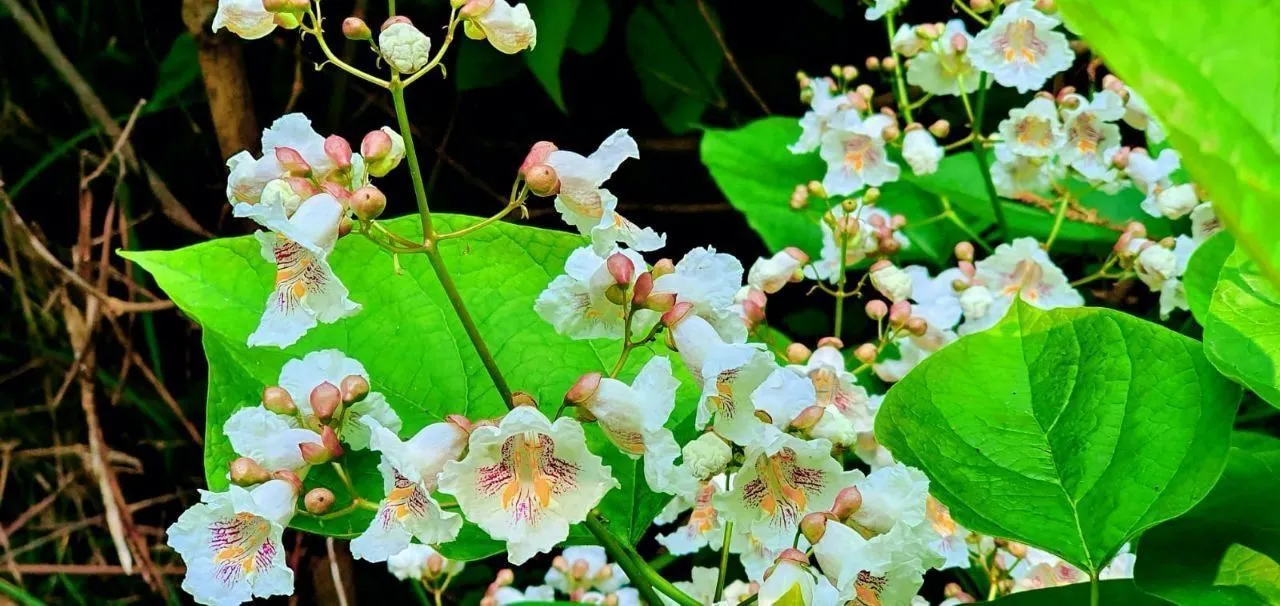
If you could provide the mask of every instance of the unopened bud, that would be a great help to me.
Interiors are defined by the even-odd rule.
[[[289,147],[276,147],[274,151],[275,156],[278,162],[284,170],[294,176],[307,176],[312,170],[309,164],[297,150]]]
[[[968,37],[965,34],[957,32],[951,36],[950,41],[951,48],[957,53],[962,53],[966,51],[969,43]]]
[[[304,498],[304,505],[307,512],[316,515],[325,514],[335,502],[335,494],[330,490],[323,487],[317,487],[307,492]]]
[[[579,378],[566,394],[564,400],[565,404],[578,406],[583,405],[591,401],[599,389],[603,377],[601,373],[597,372],[592,372],[583,375]]]
[[[559,193],[561,184],[557,172],[549,165],[544,163],[531,166],[523,173],[530,192],[539,197],[548,197]]]
[[[323,148],[326,155],[334,162],[336,167],[340,170],[344,170],[350,168],[351,164],[352,150],[350,143],[343,137],[336,135],[331,135],[324,140]]]
[[[445,563],[445,559],[439,553],[433,553],[428,556],[426,564],[426,573],[429,578],[434,578],[439,576],[443,570]]]
[[[651,273],[655,279],[674,273],[675,269],[673,261],[668,258],[661,258],[652,266]]]
[[[894,303],[890,306],[889,321],[890,325],[896,328],[902,328],[911,316],[912,308],[910,304],[907,300],[901,300]]]
[[[393,25],[400,23],[408,24],[412,25],[412,21],[406,16],[401,15],[391,17],[384,21],[380,27],[380,31],[385,31]]]
[[[894,71],[897,67],[898,63],[896,58],[890,56],[889,57],[885,57],[880,61],[882,68],[886,71]]]
[[[1027,554],[1028,549],[1026,545],[1021,543],[1011,541],[1004,547],[1008,552],[1016,558],[1024,558]]]
[[[272,473],[272,479],[282,480],[290,484],[294,490],[295,494],[301,491],[302,481],[300,477],[294,472],[290,470],[279,470]]]
[[[512,393],[512,407],[527,406],[531,406],[536,408],[538,404],[535,398],[529,393],[522,391],[516,391]]]
[[[901,243],[896,238],[890,237],[882,237],[877,240],[877,250],[881,253],[888,255],[894,254],[901,249]]]
[[[810,349],[802,343],[794,342],[787,346],[785,353],[786,359],[792,364],[802,364],[806,363],[812,353]]]
[[[864,343],[854,350],[854,357],[864,364],[871,364],[875,362],[878,356],[878,351],[875,345],[870,343]]]
[[[753,329],[765,320],[766,316],[765,308],[758,301],[749,299],[742,302],[742,315],[744,320],[749,328]]]
[[[364,159],[371,162],[383,159],[393,151],[393,141],[390,135],[384,130],[373,130],[366,134],[361,142],[361,154]]]
[[[846,81],[850,81],[854,80],[858,77],[859,73],[856,67],[851,65],[847,65],[842,68],[842,78]]]
[[[309,396],[309,403],[317,419],[322,423],[328,423],[337,411],[342,402],[341,392],[339,388],[331,383],[325,381],[313,389]]]
[[[263,406],[268,410],[277,414],[292,415],[297,412],[296,406],[289,392],[283,388],[278,386],[269,386],[264,389],[262,397]]]
[[[800,530],[811,545],[815,545],[822,539],[825,534],[827,524],[834,516],[827,512],[813,512],[804,516],[799,525]]]
[[[992,0],[969,0],[969,5],[972,10],[979,13],[983,13],[993,9],[993,5]]]
[[[879,321],[888,315],[888,305],[883,301],[878,299],[874,299],[867,302],[865,306],[865,312],[870,319]]]
[[[510,569],[501,569],[495,577],[494,583],[500,586],[504,586],[511,585],[514,581],[514,572]]]
[[[868,71],[879,71],[881,68],[881,64],[879,58],[872,56],[866,58],[864,65]]]
[[[862,200],[867,204],[874,204],[881,196],[881,189],[874,187],[870,187],[863,193]]]
[[[1077,90],[1074,86],[1065,86],[1057,92],[1057,102],[1069,108],[1073,108],[1079,104],[1079,99],[1075,97]]]
[[[668,329],[672,329],[688,316],[692,311],[693,307],[692,303],[686,302],[677,302],[673,307],[662,315],[661,321]],[[672,334],[668,331],[668,335]]]
[[[847,520],[861,508],[863,500],[859,489],[855,486],[850,486],[843,489],[839,492],[831,509],[832,514],[840,521]]]
[[[822,198],[828,197],[825,189],[821,182],[813,180],[807,183],[806,187],[808,191],[812,196]]]
[[[234,484],[240,486],[245,487],[265,482],[271,478],[270,473],[254,460],[247,457],[240,457],[230,462],[229,467],[229,471],[230,481]]]
[[[891,230],[900,230],[907,225],[908,220],[905,215],[899,213],[891,216],[891,220],[889,226]]]
[[[855,90],[858,94],[869,101],[873,99],[875,95],[874,90],[869,84],[863,84],[858,86]]]
[[[975,251],[973,244],[967,241],[961,241],[954,246],[954,253],[958,261],[973,262]]]
[[[784,560],[807,566],[809,563],[809,557],[803,552],[794,548],[787,548],[777,556],[777,560],[782,561]]]
[[[791,427],[800,430],[808,430],[817,425],[825,413],[825,407],[818,405],[813,405],[807,407],[797,414],[791,423]]]
[[[906,323],[905,328],[913,335],[918,336],[922,336],[928,331],[928,324],[925,318],[917,316],[912,316]]]
[[[1128,166],[1131,153],[1131,149],[1128,147],[1120,147],[1113,155],[1111,159],[1112,164],[1117,168],[1124,169]]]
[[[364,20],[355,16],[347,17],[342,23],[342,32],[347,39],[358,41],[369,40],[372,38],[372,31]]]
[[[558,149],[556,145],[549,141],[537,141],[530,149],[522,163],[519,169],[519,173],[523,176],[528,177],[527,172],[534,166],[542,164],[546,164],[550,154]]]
[[[870,108],[870,100],[866,98],[856,91],[848,93],[848,97],[853,108],[860,112],[867,112]]]
[[[947,120],[941,119],[936,121],[928,127],[929,132],[935,137],[940,139],[948,136],[950,132],[950,124]]]
[[[891,124],[883,129],[881,133],[883,140],[889,142],[895,141],[901,136],[901,129],[895,124]]]
[[[677,294],[668,292],[655,292],[646,297],[642,305],[643,308],[662,313],[667,311],[673,308],[677,301]]]
[[[1147,235],[1147,230],[1145,225],[1138,221],[1130,221],[1125,227],[1125,232],[1131,234],[1136,238],[1145,238]]]
[[[1057,9],[1055,0],[1036,0],[1034,7],[1042,12],[1049,13],[1056,12]]]
[[[645,271],[638,275],[632,288],[632,305],[638,307],[643,307],[652,292],[654,280],[651,272]]]
[[[387,202],[386,196],[376,186],[367,185],[357,189],[350,197],[350,204],[357,217],[363,221],[369,221],[377,218],[384,212]]]
[[[340,440],[335,429],[330,426],[325,426],[321,428],[321,434],[322,444],[333,458],[341,457],[345,451],[341,445]]]
[[[616,284],[612,284],[607,287],[605,291],[605,299],[616,305],[621,306],[625,305],[628,301],[628,294],[626,285]]]
[[[609,256],[606,262],[606,266],[610,274],[618,285],[630,285],[634,276],[635,266],[632,260],[625,255],[619,252],[615,252]]]
[[[302,442],[298,446],[302,459],[307,463],[313,465],[320,465],[330,462],[333,457],[329,450],[322,444],[311,442]]]
[[[489,11],[494,3],[494,0],[468,0],[462,7],[459,12],[460,17],[467,19],[475,19],[482,16]]]
[[[338,228],[338,237],[341,238],[345,237],[351,233],[354,228],[354,222],[348,216],[344,216],[339,219]]]

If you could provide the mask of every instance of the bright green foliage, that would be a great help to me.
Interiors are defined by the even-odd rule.
[[[1180,604],[1215,605],[1275,604],[1280,597],[1280,497],[1280,439],[1260,434],[1240,433],[1235,436],[1223,476],[1208,496],[1185,515],[1163,523],[1146,532],[1140,540],[1135,579],[1144,589]]]
[[[1203,327],[1207,321],[1207,315],[1211,297],[1218,280],[1221,269],[1235,247],[1234,238],[1227,232],[1221,231],[1208,239],[1196,248],[1188,262],[1186,270],[1181,278],[1190,310]]]
[[[1237,240],[1274,284],[1280,285],[1280,247],[1275,246],[1275,228],[1280,218],[1280,103],[1280,73],[1269,65],[1280,53],[1280,4],[1267,0],[1224,0],[1217,2],[1097,2],[1093,0],[1063,0],[1057,4],[1073,30],[1085,38],[1115,72],[1141,94],[1165,127],[1194,179],[1207,189],[1218,213]]]
[[[1090,604],[1090,588],[1088,583],[1078,583],[1071,585],[1016,593],[992,602],[1001,606],[1077,606]],[[1135,585],[1132,580],[1111,580],[1099,582],[1099,603],[1104,605],[1143,606],[1165,606],[1170,603],[1155,596],[1145,593]]]
[[[1038,546],[1087,571],[1100,571],[1120,547],[1143,529],[1183,513],[1207,493],[1221,473],[1227,451],[1231,425],[1240,395],[1238,388],[1212,370],[1199,343],[1154,324],[1117,311],[1097,308],[1061,309],[1045,312],[1019,301],[999,324],[987,331],[964,337],[931,356],[888,392],[877,419],[876,436],[903,463],[921,468],[931,479],[930,492],[950,508],[956,520],[972,530]]]
[[[1263,275],[1259,265],[1238,245],[1222,267],[1208,307],[1208,316],[1204,324],[1204,342],[1207,355],[1223,374],[1239,382],[1273,405],[1280,406],[1280,291]]]
[[[353,318],[315,328],[290,349],[246,348],[245,341],[258,322],[274,276],[274,267],[260,257],[258,244],[250,237],[220,239],[170,252],[127,253],[128,257],[142,265],[183,311],[201,324],[210,367],[205,456],[206,477],[212,489],[225,489],[227,464],[234,456],[221,429],[226,419],[239,407],[256,405],[263,387],[275,383],[283,363],[316,350],[336,348],[365,364],[374,390],[382,392],[404,421],[403,438],[453,412],[475,419],[501,415],[505,409],[428,264],[421,255],[401,256],[402,275],[394,275],[391,255],[356,235],[342,240],[330,259],[336,272],[365,309]],[[534,396],[549,415],[580,373],[610,369],[621,344],[570,340],[560,336],[533,312],[533,300],[562,268],[567,255],[586,241],[573,234],[501,223],[469,237],[442,242],[441,249],[466,302],[511,386]],[[599,507],[615,533],[629,541],[637,541],[668,499],[647,489],[640,464],[609,445],[597,427],[589,426],[586,431],[593,450],[604,457],[623,487],[607,494]],[[375,501],[383,496],[376,455],[366,451],[348,454],[346,461],[362,497]],[[294,518],[295,527],[331,536],[351,537],[363,530],[372,514],[359,512],[324,523],[301,515]],[[450,558],[473,559],[499,552],[502,548],[469,523],[458,540],[443,547]],[[698,398],[685,375],[671,426],[688,418]],[[416,216],[385,222],[389,228],[411,238],[421,237]],[[319,468],[310,479],[333,488],[342,506],[346,492],[329,469]],[[474,223],[473,218],[436,214],[437,229],[452,230]],[[652,354],[645,348],[633,354],[621,377],[627,381]],[[587,531],[575,531],[570,540],[590,540]]]
[[[684,133],[693,129],[708,105],[724,106],[725,102],[717,83],[724,61],[723,52],[695,2],[683,0],[657,0],[637,6],[626,26],[626,45],[644,97],[668,129],[675,133]]]

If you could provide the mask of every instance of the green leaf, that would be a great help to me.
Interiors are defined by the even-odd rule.
[[[708,105],[725,106],[725,101],[716,82],[723,68],[723,52],[694,1],[683,0],[655,0],[637,7],[629,19],[626,30],[626,45],[644,97],[670,131],[678,134],[693,130]]]
[[[741,128],[732,130],[708,129],[704,132],[700,150],[702,161],[730,203],[745,215],[749,224],[761,237],[770,251],[777,251],[788,246],[797,246],[816,259],[821,251],[820,220],[827,206],[814,199],[804,211],[793,211],[787,203],[796,185],[823,178],[825,164],[816,153],[796,155],[787,148],[800,137],[800,128],[797,118],[771,117],[757,120]],[[882,196],[876,204],[892,212],[903,214],[909,220],[904,232],[913,245],[902,251],[901,258],[907,261],[929,261],[940,265],[950,257],[952,245],[965,236],[955,226],[944,221],[921,224],[943,210],[937,198],[909,183],[889,183],[881,188]]]
[[[1184,287],[1188,305],[1193,315],[1202,326],[1207,322],[1207,315],[1211,297],[1218,280],[1221,269],[1235,247],[1233,237],[1225,230],[1212,236],[1197,247],[1188,261],[1187,267],[1181,279]]]
[[[530,70],[558,107],[567,113],[562,91],[560,73],[561,62],[577,15],[583,0],[527,0],[530,12],[536,20],[538,31],[537,46],[524,54]]]
[[[1090,604],[1090,588],[1088,583],[1078,583],[1072,585],[1019,592],[997,600],[991,603],[1001,606],[1078,606]],[[1099,604],[1131,606],[1165,606],[1169,603],[1157,597],[1143,592],[1132,580],[1111,580],[1099,582]]]
[[[568,48],[581,55],[587,55],[593,53],[601,47],[608,33],[611,13],[607,0],[582,0],[581,6],[575,19],[567,41]]]
[[[198,60],[198,50],[193,35],[184,32],[175,39],[170,49],[159,65],[156,88],[148,102],[149,107],[157,107],[179,95],[196,82],[201,77],[201,70]]]
[[[1234,413],[1240,398],[1240,390],[1211,369],[1199,343],[1155,324],[1106,308],[1077,308],[1042,311],[1019,301],[994,328],[965,337],[935,353],[888,391],[877,419],[876,436],[903,463],[921,468],[930,477],[932,494],[949,507],[956,520],[972,530],[1041,547],[1086,571],[1099,572],[1124,544],[1146,528],[1185,512],[1208,492],[1223,470]]]
[[[458,51],[454,69],[450,73],[459,92],[478,89],[499,84],[521,73],[523,66],[519,58],[504,54],[493,48],[488,42],[465,40]]]
[[[1275,227],[1280,221],[1280,145],[1280,72],[1258,65],[1280,55],[1280,4],[1267,0],[1234,0],[1173,4],[1166,2],[1096,2],[1092,0],[1063,0],[1057,5],[1069,23],[1124,81],[1139,92],[1168,131],[1169,137],[1196,182],[1206,188],[1226,226],[1273,284],[1280,285],[1280,247],[1275,246]]]
[[[1280,407],[1280,303],[1280,292],[1263,274],[1258,264],[1238,244],[1223,266],[1208,307],[1208,317],[1204,327],[1204,340],[1206,353],[1215,366],[1225,375],[1240,383],[1274,406]]]
[[[121,253],[146,269],[183,311],[201,324],[210,368],[205,455],[206,478],[212,490],[225,489],[227,463],[234,458],[221,425],[239,407],[256,405],[263,386],[275,384],[284,362],[317,350],[333,347],[362,362],[371,375],[372,388],[385,394],[404,422],[403,437],[454,412],[474,419],[501,415],[505,409],[428,264],[421,255],[401,256],[402,275],[394,275],[390,254],[357,236],[341,239],[330,262],[364,311],[339,323],[320,325],[287,350],[245,347],[246,336],[256,327],[274,277],[274,267],[261,259],[258,244],[250,237],[220,239],[177,250]],[[580,236],[500,222],[469,237],[444,241],[440,247],[462,294],[512,388],[532,394],[550,415],[579,374],[611,367],[619,352],[617,344],[605,341],[574,341],[560,336],[533,312],[533,300],[562,269],[569,252],[586,243]],[[608,493],[599,507],[615,533],[636,542],[669,498],[651,492],[644,483],[640,465],[609,445],[597,427],[588,426],[588,443],[611,467],[624,488]],[[346,460],[359,493],[374,502],[383,496],[376,454],[365,451],[348,453]],[[293,526],[329,536],[352,537],[365,529],[372,514],[361,511],[329,521],[295,516]],[[458,540],[442,547],[450,558],[477,559],[503,549],[469,523]],[[685,432],[698,396],[690,378],[678,375],[683,382],[671,426]],[[416,215],[386,222],[385,226],[411,239],[421,238]],[[346,495],[330,468],[315,468],[306,483],[325,486]],[[438,229],[453,230],[475,223],[475,218],[435,214]],[[653,353],[649,348],[635,352],[621,376],[628,380]],[[575,530],[571,540],[589,536]]]
[[[1280,440],[1269,436],[1241,433],[1235,437],[1222,478],[1204,500],[1183,516],[1165,522],[1147,531],[1140,540],[1134,580],[1144,589],[1179,604],[1212,605],[1275,604],[1280,600],[1280,494]]]

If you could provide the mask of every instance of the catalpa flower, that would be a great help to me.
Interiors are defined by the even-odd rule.
[[[951,283],[964,277],[960,270],[953,268],[942,272],[936,277],[930,276],[927,269],[921,266],[909,266],[903,270],[910,280],[911,315],[926,320],[927,330],[922,335],[908,334],[895,340],[899,353],[899,359],[877,361],[873,368],[881,379],[890,382],[899,381],[921,361],[958,337],[953,329],[962,317],[962,307]]]
[[[526,49],[533,50],[536,45],[536,25],[531,17],[527,5],[523,4],[513,6],[505,0],[469,0],[460,13],[465,19],[464,32],[468,37],[478,40],[487,39],[495,49],[505,54],[514,54]]]
[[[610,135],[589,157],[563,150],[551,151],[545,162],[555,170],[560,182],[560,190],[553,204],[565,222],[576,227],[582,234],[590,237],[597,254],[604,256],[619,243],[637,251],[653,251],[665,245],[665,235],[659,235],[650,228],[641,228],[615,212],[617,198],[601,186],[627,158],[639,158],[638,145],[624,128]]]
[[[839,593],[826,578],[810,568],[807,555],[795,549],[787,549],[764,575],[764,581],[760,586],[757,603],[763,606],[821,606],[838,603]]]
[[[646,363],[630,385],[618,380],[593,373],[581,378],[566,398],[595,417],[608,439],[624,453],[634,459],[644,456],[644,470],[647,483],[654,491],[677,494],[690,490],[695,479],[675,464],[675,460],[680,454],[680,448],[670,430],[664,427],[674,408],[676,391],[680,383],[673,377],[669,358],[656,355]]]
[[[847,94],[835,94],[835,84],[830,78],[813,78],[808,85],[811,93],[810,108],[800,120],[802,131],[799,140],[787,148],[794,154],[803,154],[813,152],[819,148],[823,135],[837,125],[843,123],[845,113],[854,111],[852,101]]]
[[[350,165],[345,168],[340,167],[338,161],[325,150],[326,139],[314,130],[309,119],[301,113],[291,113],[277,119],[263,133],[261,144],[264,156],[257,158],[247,151],[241,151],[227,160],[226,164],[230,172],[226,192],[228,202],[234,205],[258,203],[268,183],[291,176],[302,178],[310,183],[315,194],[320,183],[334,182],[351,192],[368,182],[363,166],[363,160],[358,153],[341,158]],[[238,209],[238,216],[252,216],[244,210]]]
[[[1189,310],[1189,305],[1187,301],[1185,287],[1182,282],[1181,278],[1185,272],[1191,256],[1200,243],[1194,239],[1180,234],[1175,240],[1175,245],[1173,250],[1174,264],[1171,276],[1163,282],[1160,288],[1160,319],[1167,319],[1174,309]]]
[[[310,352],[301,359],[294,359],[284,364],[279,377],[279,385],[287,391],[303,416],[314,414],[310,401],[311,392],[325,382],[339,387],[347,377],[356,376],[368,381],[370,376],[360,362],[335,349]],[[343,441],[354,450],[362,450],[369,446],[370,428],[362,419],[369,418],[394,434],[402,428],[401,420],[381,392],[371,391],[361,400],[344,407],[340,424],[335,428]]]
[[[896,123],[894,119],[879,112],[863,119],[853,112],[842,116],[842,124],[838,124],[823,136],[820,153],[828,168],[822,182],[823,187],[831,195],[836,196],[852,194],[868,186],[874,187],[899,179],[900,167],[889,159],[886,149],[883,131]]]
[[[863,204],[849,214],[840,205],[829,211],[834,227],[826,220],[821,223],[823,242],[820,258],[803,269],[805,277],[837,283],[841,274],[841,255],[843,250],[845,270],[852,268],[878,249],[878,233],[884,226],[891,225],[892,216],[883,209]],[[902,248],[909,248],[910,241],[898,231],[894,231],[892,236]]]
[[[965,306],[965,296],[971,288],[984,288],[990,297],[981,316],[971,316],[966,312],[966,320],[957,331],[962,335],[985,330],[1000,320],[1012,304],[1015,295],[1033,306],[1046,310],[1062,307],[1078,307],[1084,305],[1083,297],[1071,286],[1064,273],[1052,261],[1034,238],[1024,237],[998,246],[992,255],[976,263],[976,279],[978,286],[972,286],[961,295],[961,305]]]
[[[990,25],[976,36],[968,52],[977,68],[991,74],[998,83],[1004,86],[1016,88],[1023,93],[1041,88],[1050,77],[1070,67],[1074,57],[1066,36],[1054,29],[1059,23],[1058,19],[1040,12],[1031,0],[1019,0],[1008,5]]]
[[[813,383],[806,377],[788,368],[775,367],[765,380],[751,393],[751,400],[755,410],[765,412],[772,421],[772,426],[784,431],[798,415],[807,408],[816,404],[817,396]]]
[[[1014,583],[1013,593],[1029,590],[1046,588],[1088,582],[1088,575],[1055,555],[1033,547],[1028,547],[1025,557],[1009,571]],[[1126,543],[1115,557],[1099,574],[1099,580],[1129,579],[1133,577],[1133,567],[1137,557],[1130,550],[1130,544]]]
[[[299,448],[304,443],[323,444],[320,434],[310,429],[300,427],[298,420],[294,417],[273,413],[260,406],[237,410],[224,424],[223,430],[236,454],[252,459],[268,471],[288,470],[295,471],[307,466]]]
[[[783,288],[787,283],[800,281],[803,277],[802,268],[809,260],[809,256],[796,247],[788,247],[768,258],[761,257],[749,269],[747,283],[767,294],[774,294]]]
[[[384,496],[375,515],[368,528],[349,544],[353,557],[372,562],[381,562],[405,549],[414,538],[425,544],[436,544],[452,541],[457,535],[464,521],[458,514],[444,511],[432,496],[437,487],[437,479],[447,463],[455,462],[467,445],[467,431],[451,421],[426,426],[407,441],[401,441],[394,432],[381,426],[371,417],[363,420],[370,432],[370,448],[382,454],[378,468],[383,477]]]
[[[546,585],[566,595],[581,594],[585,591],[594,590],[608,594],[618,592],[629,580],[620,565],[609,563],[603,547],[591,545],[566,547],[549,568],[544,578]]]
[[[534,310],[560,333],[575,339],[622,338],[625,325],[625,308],[610,300],[606,292],[618,282],[607,266],[607,258],[615,254],[623,254],[640,272],[647,266],[639,253],[626,249],[613,249],[601,257],[593,247],[583,247],[572,252],[565,264],[565,274],[556,277],[539,296],[534,305]],[[633,330],[640,332],[648,330],[657,320],[658,314],[650,310],[638,309],[633,318]],[[632,286],[639,272],[635,271],[631,279]]]
[[[1206,201],[1197,205],[1190,214],[1192,226],[1192,239],[1197,243],[1203,242],[1222,229],[1222,224],[1218,218],[1211,202]]]
[[[907,2],[905,0],[874,0],[872,6],[866,10],[864,17],[870,21],[878,20],[884,16],[895,11]]]
[[[263,5],[263,0],[219,0],[212,24],[212,30],[214,34],[224,27],[242,38],[249,40],[257,39],[267,36],[276,28],[275,15],[267,11]]]
[[[457,575],[465,568],[465,562],[445,558],[430,546],[416,543],[409,545],[402,551],[389,557],[387,563],[389,572],[399,580],[409,580],[413,581],[430,580],[443,576],[447,578]]]
[[[573,419],[561,418],[552,423],[535,408],[521,405],[505,415],[498,427],[478,427],[472,431],[467,456],[460,461],[448,461],[440,478],[440,489],[456,497],[464,515],[495,539],[506,541],[509,562],[519,565],[538,553],[547,552],[567,538],[570,525],[582,522],[608,490],[620,486],[602,460],[588,450],[582,426]]]
[[[1058,109],[1054,100],[1043,96],[1037,96],[1024,107],[1011,110],[1009,116],[998,125],[998,132],[1011,153],[1027,157],[1046,158],[1054,155],[1066,142],[1066,135],[1059,117]]]
[[[1115,122],[1123,116],[1123,102],[1117,94],[1103,89],[1090,101],[1079,95],[1068,95],[1063,105],[1067,141],[1060,154],[1061,160],[1091,180],[1109,181],[1114,179],[1114,169],[1110,168],[1111,159],[1120,144],[1120,131]]]
[[[1144,131],[1149,143],[1156,144],[1163,142],[1166,137],[1165,129],[1159,121],[1155,118],[1145,100],[1132,88],[1126,87],[1127,98],[1123,120],[1133,128]]]
[[[903,158],[911,168],[913,173],[918,176],[922,176],[934,173],[938,170],[939,163],[945,154],[945,150],[939,146],[931,133],[916,123],[907,127],[903,142]]]
[[[1051,185],[1065,176],[1065,171],[1055,157],[1034,157],[1019,155],[1012,152],[1008,144],[1002,142],[995,145],[994,150],[996,161],[991,167],[991,177],[997,192],[1000,196],[1012,198],[1024,193],[1041,193],[1049,190]]]
[[[964,22],[958,19],[953,19],[946,24],[944,32],[938,42],[924,47],[924,51],[913,57],[907,66],[906,77],[909,84],[919,87],[929,94],[958,96],[962,93],[969,94],[977,90],[981,80],[980,73],[971,60],[969,52],[956,50],[949,42],[958,34],[966,41],[966,47],[972,47],[972,38],[967,32]],[[912,37],[920,40],[913,32]]]
[[[1158,217],[1163,215],[1157,201],[1159,194],[1173,187],[1171,177],[1180,167],[1180,158],[1175,150],[1165,149],[1154,159],[1146,151],[1136,150],[1130,153],[1125,171],[1135,187],[1145,195],[1141,208],[1150,215]]]
[[[297,495],[294,485],[284,480],[271,480],[250,490],[232,484],[227,492],[200,491],[201,502],[185,511],[167,530],[168,544],[183,557],[187,570],[181,588],[192,595],[197,603],[209,605],[232,605],[250,601],[254,596],[264,598],[276,595],[290,595],[293,591],[293,571],[289,568],[281,539],[282,532],[294,514]]]
[[[844,471],[839,463],[831,457],[831,442],[821,439],[805,441],[765,425],[767,437],[757,445],[748,447],[742,469],[734,478],[732,491],[716,496],[717,508],[741,531],[749,534],[769,549],[779,549],[791,546],[800,519],[808,513],[826,510],[832,506],[839,491],[863,477],[860,471]]]
[[[844,358],[839,349],[825,344],[814,351],[805,365],[791,365],[788,369],[803,374],[812,384],[816,398],[814,403],[823,407],[825,412],[816,425],[809,430],[810,436],[827,439],[842,446],[854,445],[860,434],[874,431],[874,415],[869,407],[869,399],[866,390],[857,385],[855,376],[847,371]]]
[[[701,247],[690,250],[676,265],[674,272],[655,278],[652,292],[674,293],[678,301],[690,304],[693,313],[707,320],[725,341],[731,343],[744,343],[747,339],[747,329],[741,318],[732,308],[736,294],[742,286],[743,268],[740,262],[731,255],[716,252],[712,247]]]
[[[930,495],[926,500],[926,520],[939,537],[928,545],[945,561],[937,567],[941,569],[950,568],[967,568],[970,564],[970,555],[967,539],[970,535],[970,531],[956,523],[949,513],[949,509]]]
[[[656,536],[656,540],[674,555],[688,555],[706,547],[717,550],[721,548],[724,534],[722,521],[716,507],[715,496],[725,491],[725,475],[720,475],[700,482],[695,490],[688,494],[682,493],[676,495],[655,519],[656,524],[663,525],[675,522],[686,510],[691,512],[685,522],[669,534]]]

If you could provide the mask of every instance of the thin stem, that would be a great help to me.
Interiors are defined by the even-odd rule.
[[[986,191],[990,200],[995,218],[1003,237],[1008,237],[1008,226],[1001,200],[995,188],[990,172],[990,164],[986,154],[985,145],[985,138],[982,132],[982,112],[985,104],[986,84],[986,74],[982,73],[979,80],[979,95],[976,113],[967,93],[964,89],[964,85],[962,77],[957,83],[962,103],[970,122],[973,137],[971,144],[977,160]]]
[[[895,34],[894,13],[890,12],[884,20],[891,50],[891,55],[894,60],[894,73],[895,91],[899,110],[907,123],[913,122],[912,108],[908,96],[902,69],[902,61],[892,43]]]
[[[328,61],[340,69],[367,82],[383,88],[389,88],[391,84],[387,81],[367,73],[345,62],[336,56],[324,39],[320,13],[319,3],[314,3],[314,10],[309,9],[308,13],[312,23],[311,27],[304,27],[305,32],[313,35]]]
[[[648,578],[631,557],[623,545],[606,527],[596,512],[592,512],[585,520],[585,525],[611,557],[624,571],[645,602],[651,604],[662,604],[663,602],[650,583]]]
[[[626,301],[624,307],[624,324],[623,347],[618,359],[609,374],[609,378],[616,378],[627,360],[633,347],[631,340],[632,324],[634,313],[630,301]]]
[[[477,223],[462,229],[447,233],[439,234],[435,237],[437,241],[462,237],[468,235],[499,221],[504,218],[511,212],[523,205],[523,198],[515,203],[511,203],[500,212]]]
[[[953,0],[954,5],[982,25],[986,27],[989,23],[989,21],[980,15],[969,7],[968,3],[963,0]]]
[[[845,293],[844,288],[847,278],[847,269],[846,264],[849,235],[844,235],[841,245],[840,272],[837,284],[837,291],[840,295],[836,297],[835,311],[834,330],[833,336],[841,339],[843,323]],[[860,212],[860,207],[855,210],[855,214]]]
[[[396,12],[396,0],[387,0],[388,10],[388,16],[391,17],[395,16]]]
[[[1054,222],[1050,233],[1044,245],[1044,249],[1047,253],[1051,248],[1064,222],[1066,211],[1069,205],[1070,199],[1064,195],[1060,199]]]
[[[724,588],[726,583],[729,558],[729,551],[733,527],[733,522],[729,521],[725,525],[723,542],[721,550],[717,582],[712,603],[717,603],[722,600]]]
[[[394,75],[390,87],[399,127],[405,146],[406,162],[408,166],[421,219],[424,243],[432,241],[435,236],[423,178],[416,151],[404,95],[404,86],[398,75]]]
[[[360,500],[362,497],[355,488],[343,465],[339,461],[335,461],[331,463],[331,465],[345,487],[354,500]]]

